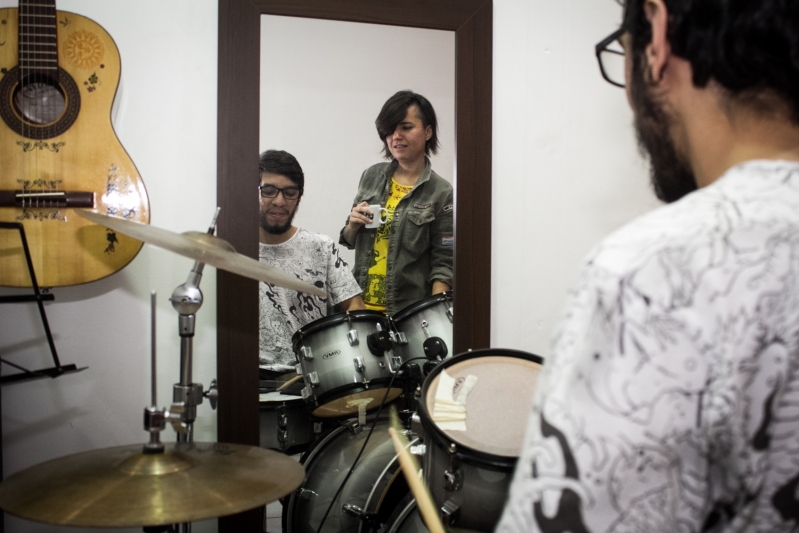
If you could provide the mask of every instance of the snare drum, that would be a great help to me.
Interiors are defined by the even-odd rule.
[[[294,351],[299,361],[298,373],[303,375],[305,386],[302,390],[302,397],[310,404],[314,416],[324,418],[348,416],[358,413],[362,404],[367,411],[377,408],[383,399],[392,377],[403,362],[392,352],[388,319],[381,312],[360,310],[351,312],[331,315],[314,321],[297,331],[292,338]],[[388,394],[386,403],[396,399],[402,392],[402,385],[397,379]]]
[[[448,291],[425,298],[406,307],[395,314],[391,319],[395,335],[394,342],[394,352],[404,361],[417,357],[439,358],[444,359],[453,355],[453,291]]]
[[[260,446],[264,448],[279,450],[291,455],[304,451],[316,437],[313,420],[308,415],[305,403],[300,396],[284,395],[277,391],[260,394]]]
[[[377,422],[374,430],[359,461],[331,509],[322,528],[322,533],[365,533],[377,530],[386,520],[399,501],[410,492],[400,467],[392,441],[388,435],[389,419],[383,416]],[[372,420],[365,426],[359,426],[354,421],[346,423],[317,440],[300,460],[306,472],[306,478],[302,485],[288,497],[283,508],[283,533],[316,533],[332,500],[359,454],[369,433]]]
[[[520,351],[497,349],[484,349],[461,354],[438,365],[427,377],[422,389],[418,413],[422,425],[425,447],[423,469],[427,484],[445,525],[479,531],[492,532],[498,522],[503,509],[515,466],[522,447],[528,418],[532,408],[534,392],[543,361],[541,357]],[[476,376],[477,380],[466,398],[466,431],[443,429],[432,419],[435,397],[443,370],[455,380],[456,386],[470,375]]]

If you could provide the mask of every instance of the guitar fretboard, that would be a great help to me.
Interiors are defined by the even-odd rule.
[[[24,75],[41,74],[52,78],[57,77],[58,67],[56,9],[55,0],[19,0],[19,66]]]

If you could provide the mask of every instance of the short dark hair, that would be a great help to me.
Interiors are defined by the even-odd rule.
[[[304,174],[300,165],[295,157],[286,151],[269,149],[260,154],[259,173],[265,172],[275,174],[282,175],[288,178],[297,185],[301,197],[304,191]]]
[[[417,107],[424,127],[430,126],[432,130],[432,137],[425,142],[425,155],[437,154],[439,147],[437,118],[432,105],[425,97],[409,90],[404,90],[396,93],[385,102],[375,122],[378,134],[384,145],[383,152],[387,160],[392,157],[386,139],[406,117],[409,108],[413,105]]]
[[[771,113],[788,105],[791,120],[799,125],[799,3],[795,0],[664,0],[669,12],[668,39],[675,54],[689,61],[693,70],[693,84],[698,87],[705,87],[711,79],[716,81],[731,98],[746,104],[754,104],[759,111]],[[624,0],[624,28],[630,33],[632,52],[639,61],[652,36],[651,26],[644,12],[644,0]],[[780,100],[778,109],[774,107],[774,95]]]

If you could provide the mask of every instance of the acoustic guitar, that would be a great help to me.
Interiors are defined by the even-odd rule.
[[[20,0],[18,9],[0,9],[0,221],[21,222],[24,226],[38,283],[45,287],[82,284],[108,276],[127,265],[141,249],[141,242],[91,223],[73,212],[74,208],[97,209],[100,213],[149,224],[149,203],[144,184],[135,166],[116,136],[111,121],[111,111],[120,76],[120,57],[114,41],[102,27],[84,16],[56,10],[55,0]],[[0,286],[29,287],[31,283],[18,231],[0,230]]]

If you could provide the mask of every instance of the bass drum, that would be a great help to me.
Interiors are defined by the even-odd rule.
[[[537,382],[543,363],[542,357],[520,351],[497,349],[484,349],[460,354],[439,364],[424,381],[418,406],[418,415],[422,425],[425,448],[423,466],[424,475],[432,497],[445,525],[491,533],[495,528],[503,509],[516,463],[520,454]],[[436,422],[432,416],[443,371],[455,381],[448,397],[456,397],[470,376],[477,377],[465,401],[465,429],[445,426],[454,424],[450,421]],[[446,406],[442,405],[442,415],[447,419]]]
[[[380,533],[429,533],[426,527],[417,508],[417,504],[412,494],[409,493],[406,497],[401,500],[389,517],[387,522]]]
[[[378,530],[386,521],[397,504],[409,491],[388,433],[389,419],[381,417],[378,421],[358,464],[330,510],[322,529],[323,533],[365,533]],[[284,501],[282,520],[284,533],[316,533],[323,518],[367,438],[372,419],[364,427],[350,420],[319,439],[300,459],[307,473],[304,483]],[[416,443],[414,438],[409,445]]]

